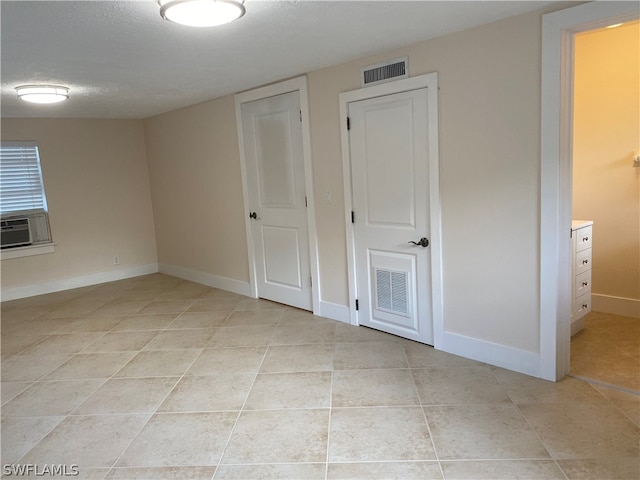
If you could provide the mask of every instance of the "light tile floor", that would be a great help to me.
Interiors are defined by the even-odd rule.
[[[640,318],[628,317],[591,311],[585,318],[585,328],[573,336],[571,340],[571,375],[594,380],[632,391],[640,395]]]
[[[252,299],[159,274],[10,302],[2,303],[2,464],[79,465],[81,479],[302,479],[639,479],[640,405],[637,397],[568,378],[555,384],[436,351],[430,347],[371,330],[348,326],[274,303]]]

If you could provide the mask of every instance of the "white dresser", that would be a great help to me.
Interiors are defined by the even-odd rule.
[[[571,336],[584,328],[584,316],[591,311],[591,295],[592,251],[592,235],[593,221],[579,221],[573,220],[572,225],[572,300],[571,323]]]

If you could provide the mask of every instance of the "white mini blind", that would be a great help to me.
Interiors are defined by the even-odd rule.
[[[0,211],[2,215],[20,212],[46,211],[47,210],[37,145],[32,142],[1,142],[0,147]]]

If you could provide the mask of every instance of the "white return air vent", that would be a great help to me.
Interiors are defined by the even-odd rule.
[[[409,317],[408,290],[408,281],[406,272],[398,272],[379,269],[375,269],[376,277],[376,309],[403,316]]]
[[[374,85],[404,78],[408,78],[409,74],[408,67],[408,57],[401,57],[385,62],[365,67],[362,69],[361,80],[361,86],[367,86]]]

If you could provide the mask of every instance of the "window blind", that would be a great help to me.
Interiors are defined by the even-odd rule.
[[[20,212],[47,211],[37,144],[30,142],[1,142],[0,147],[0,211],[2,215]]]

